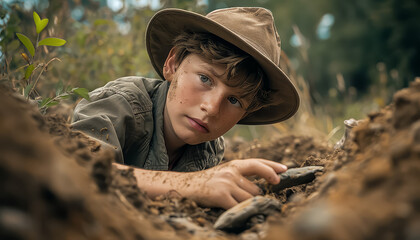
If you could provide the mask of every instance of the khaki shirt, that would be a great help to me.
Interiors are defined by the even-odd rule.
[[[124,77],[108,83],[104,86],[95,90],[90,93],[90,101],[83,99],[75,108],[72,125],[74,129],[79,130],[100,141],[103,147],[115,150],[118,162],[146,169],[157,170],[169,170],[169,160],[166,150],[163,132],[163,114],[169,82],[161,80],[138,77]],[[203,170],[219,164],[222,159],[224,151],[224,141],[221,137],[215,140],[195,145],[187,145],[183,154],[171,170],[185,172]]]

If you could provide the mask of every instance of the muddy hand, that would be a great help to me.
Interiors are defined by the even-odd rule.
[[[263,191],[265,193],[269,192],[268,191],[277,193],[283,189],[311,182],[315,179],[315,173],[323,171],[324,168],[320,166],[307,166],[309,167],[295,168],[290,169],[283,173],[279,174],[281,180],[279,184],[273,185],[269,184],[264,180],[257,184]]]
[[[286,171],[287,167],[279,163],[263,159],[245,159],[241,160],[234,160],[206,170],[190,173],[189,182],[194,178],[194,183],[183,189],[177,190],[184,196],[189,197],[201,205],[211,207],[219,207],[228,209],[245,200],[262,193],[262,190],[252,182],[245,177],[250,176],[256,176],[264,179],[269,183],[274,185],[280,183],[280,178],[278,174]]]

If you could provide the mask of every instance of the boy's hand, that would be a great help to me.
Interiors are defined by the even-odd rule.
[[[254,184],[245,177],[255,175],[264,178],[271,184],[278,184],[280,180],[278,173],[285,172],[288,168],[281,164],[271,161],[262,159],[247,159],[243,160],[234,160],[224,164],[202,171],[185,173],[162,171],[153,171],[141,169],[135,169],[135,173],[139,187],[146,191],[151,198],[167,193],[173,189],[183,196],[194,200],[201,205],[209,207],[219,207],[228,209],[245,200],[251,197],[262,193],[261,189]],[[115,164],[120,168],[125,168],[125,166]]]
[[[281,181],[277,173],[285,172],[288,168],[281,164],[272,161],[261,159],[246,159],[244,160],[234,160],[229,162],[204,171],[192,173],[194,177],[191,181],[192,187],[188,189],[187,194],[197,202],[203,205],[211,207],[221,207],[225,209],[228,209],[247,199],[257,195],[262,194],[262,190],[244,176],[256,175],[265,179],[272,184],[277,184]]]

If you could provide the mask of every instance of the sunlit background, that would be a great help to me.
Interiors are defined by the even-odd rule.
[[[36,35],[32,14],[34,10],[42,17],[50,20],[46,30],[41,33],[41,37],[51,36],[64,38],[68,42],[62,47],[40,47],[41,52],[36,60],[45,62],[54,57],[58,57],[61,61],[52,63],[47,72],[43,74],[37,86],[37,92],[41,95],[53,94],[57,84],[93,89],[103,85],[107,82],[122,76],[135,75],[150,77],[157,77],[150,64],[144,44],[144,32],[148,21],[155,12],[163,8],[174,7],[195,11],[204,14],[216,9],[235,6],[260,6],[271,10],[275,18],[278,32],[282,40],[282,66],[300,90],[302,98],[301,108],[296,116],[286,122],[269,126],[246,126],[236,127],[228,133],[228,137],[241,137],[247,140],[270,138],[277,135],[288,134],[307,134],[321,136],[333,143],[341,137],[344,128],[343,121],[349,118],[362,119],[369,113],[387,105],[391,100],[394,92],[408,85],[416,76],[420,76],[420,2],[416,0],[359,0],[347,1],[325,0],[312,1],[296,0],[245,0],[237,1],[203,0],[199,1],[175,0],[62,0],[27,0],[23,1],[3,0],[0,7],[0,43],[1,81],[14,84],[24,77],[26,61],[20,56],[26,50],[16,37],[16,33],[22,33],[35,41]]]

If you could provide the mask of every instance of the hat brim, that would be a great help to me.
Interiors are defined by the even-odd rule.
[[[295,114],[299,106],[299,96],[293,84],[284,72],[274,63],[249,43],[233,32],[226,28],[222,25],[200,14],[179,9],[172,9],[168,8],[160,11],[155,14],[149,22],[146,32],[146,47],[152,64],[157,73],[164,79],[162,71],[164,63],[173,45],[174,38],[184,31],[199,32],[207,32],[215,35],[229,42],[250,55],[258,62],[268,78],[272,96],[276,104],[265,107],[249,114],[237,123],[242,124],[258,125],[275,123],[286,120]]]

